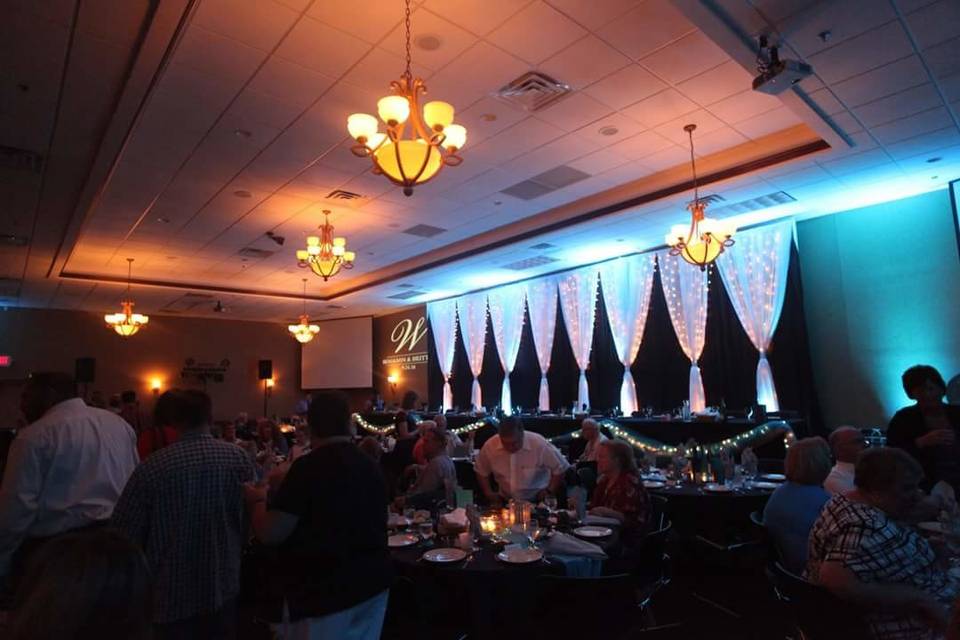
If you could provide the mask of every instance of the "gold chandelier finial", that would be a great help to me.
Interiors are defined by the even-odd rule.
[[[123,337],[129,337],[137,333],[142,326],[148,323],[150,317],[133,312],[134,303],[130,296],[131,279],[133,258],[127,258],[128,266],[128,278],[124,298],[121,302],[122,311],[118,313],[104,315],[104,319],[108,328],[112,329],[119,335]]]
[[[715,261],[724,250],[734,244],[733,236],[736,231],[735,227],[724,221],[707,218],[705,214],[707,203],[699,198],[698,181],[695,160],[693,133],[697,128],[696,124],[688,124],[683,127],[689,138],[694,199],[686,206],[691,215],[690,225],[674,225],[666,237],[666,242],[670,248],[669,255],[682,257],[685,261],[704,270],[711,263]]]

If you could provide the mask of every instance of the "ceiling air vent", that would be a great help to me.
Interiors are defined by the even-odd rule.
[[[557,246],[547,242],[541,242],[529,248],[539,251],[544,251],[557,248]]]
[[[209,303],[213,296],[209,294],[193,293],[188,293],[168,303],[158,311],[165,313],[175,313],[189,311],[200,305]]]
[[[275,252],[251,247],[242,248],[238,253],[239,255],[245,258],[264,259],[274,255]]]
[[[415,285],[407,283],[397,284],[397,288],[404,289],[411,289],[416,288]]]
[[[25,170],[40,173],[43,167],[43,156],[37,153],[28,150],[0,145],[0,168],[16,170]]]
[[[502,100],[529,112],[535,112],[543,109],[554,103],[571,92],[570,86],[560,82],[545,74],[535,71],[531,71],[517,78],[500,89],[495,95]]]
[[[401,300],[406,300],[418,296],[425,295],[426,292],[413,289],[401,292],[393,295],[387,296],[388,299]]]
[[[326,309],[336,310],[340,309],[344,309],[345,307],[341,305],[331,304],[326,305]]]
[[[446,229],[424,224],[419,224],[402,231],[403,233],[420,237],[427,238],[433,237],[448,230]]]
[[[360,194],[340,189],[336,189],[327,194],[326,199],[337,200],[355,200],[365,197]]]
[[[520,271],[543,265],[552,263],[557,261],[557,259],[547,256],[540,255],[528,258],[503,265],[502,268],[511,270]]]
[[[525,200],[530,200],[590,177],[587,173],[566,165],[561,165],[502,190],[501,193]]]
[[[713,215],[721,214],[732,215],[747,213],[769,208],[796,201],[794,197],[784,191],[780,191],[755,198],[727,205],[709,211]]]

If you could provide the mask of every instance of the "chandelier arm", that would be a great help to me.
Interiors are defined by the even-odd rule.
[[[415,184],[421,176],[425,170],[428,164],[432,154],[435,150],[434,146],[428,144],[426,153],[423,161],[421,165],[419,170],[413,178],[411,183]]]
[[[412,186],[408,183],[408,179],[403,164],[401,160],[400,151],[400,147],[399,142],[394,144],[394,152],[398,169],[400,173],[401,177],[403,181],[401,184],[405,186]]]

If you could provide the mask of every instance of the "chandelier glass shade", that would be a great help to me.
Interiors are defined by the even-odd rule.
[[[453,123],[455,108],[447,102],[431,101],[420,107],[420,96],[427,91],[422,79],[413,77],[411,70],[410,35],[410,2],[406,1],[406,69],[399,80],[391,82],[392,95],[380,99],[377,104],[377,114],[385,126],[385,132],[380,132],[377,117],[364,113],[356,113],[349,116],[347,123],[348,132],[356,142],[351,149],[355,156],[371,158],[374,173],[383,175],[393,183],[402,187],[404,195],[411,196],[415,185],[424,183],[435,177],[445,165],[458,166],[463,160],[457,153],[466,143],[467,132],[463,126]]]
[[[705,214],[707,203],[699,198],[692,133],[696,128],[696,124],[688,124],[683,128],[689,134],[694,191],[694,199],[687,206],[692,218],[689,225],[681,224],[672,226],[665,239],[670,249],[669,255],[678,256],[692,265],[697,266],[704,271],[708,265],[715,261],[724,250],[734,244],[733,237],[737,228],[725,221],[707,218]]]
[[[133,258],[128,258],[128,278],[127,289],[125,293],[125,299],[121,301],[121,305],[122,311],[118,313],[107,314],[103,317],[108,328],[113,329],[117,334],[123,337],[130,337],[137,333],[142,326],[148,323],[149,317],[145,315],[133,312],[134,303],[130,298],[130,280]]]
[[[306,312],[306,279],[303,279],[303,286],[304,290],[303,301],[303,312],[299,317],[299,324],[293,325],[288,325],[288,330],[293,337],[299,342],[303,344],[310,342],[319,333],[320,329],[318,325],[310,323],[309,318]]]
[[[311,268],[313,273],[326,281],[339,273],[341,269],[352,269],[355,258],[355,252],[346,250],[346,238],[333,236],[334,228],[328,221],[329,211],[324,211],[325,219],[324,224],[319,227],[321,236],[307,236],[307,248],[296,251],[299,268]]]

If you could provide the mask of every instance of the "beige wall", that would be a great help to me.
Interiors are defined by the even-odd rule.
[[[151,315],[149,324],[133,337],[123,338],[106,328],[101,315],[83,312],[52,310],[12,309],[0,312],[0,353],[12,356],[13,366],[0,369],[0,427],[13,423],[11,402],[21,381],[32,371],[57,370],[74,374],[75,358],[88,356],[96,359],[96,381],[89,385],[89,391],[100,390],[107,396],[128,389],[136,390],[147,416],[153,404],[150,378],[161,378],[165,390],[171,386],[199,387],[199,383],[180,381],[180,373],[187,357],[202,362],[230,361],[223,383],[207,382],[206,389],[213,399],[215,418],[230,418],[244,410],[254,417],[261,415],[263,407],[262,387],[257,378],[257,361],[263,359],[272,359],[275,384],[268,412],[283,415],[290,414],[299,396],[300,348],[280,324]]]

